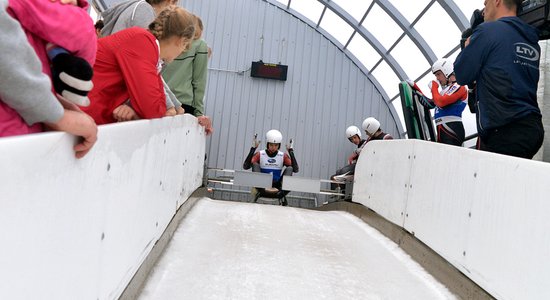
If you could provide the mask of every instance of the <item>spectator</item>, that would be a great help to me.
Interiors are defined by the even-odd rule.
[[[101,32],[104,26],[104,22],[103,20],[99,20],[95,23],[94,27],[96,32],[97,38],[100,38],[102,36]]]
[[[101,32],[103,36],[107,36],[128,28],[135,27],[147,28],[151,22],[155,20],[156,16],[168,6],[177,4],[177,0],[129,0],[117,4],[103,12],[102,16],[105,24]]]
[[[476,82],[477,113],[478,149],[508,155],[531,159],[542,145],[544,134],[540,110],[537,103],[537,87],[539,75],[540,48],[538,44],[537,30],[516,16],[517,5],[522,1],[506,0],[485,0],[484,22],[476,27],[455,62],[454,67],[458,84],[466,85]]]
[[[336,181],[342,181],[344,176],[353,176],[354,174],[356,163],[359,157],[361,151],[366,143],[366,140],[361,138],[361,132],[359,128],[355,126],[349,126],[346,130],[345,134],[348,140],[352,143],[356,145],[357,147],[348,158],[347,161],[348,164],[341,169],[337,170],[335,174],[331,176],[331,180]],[[335,183],[331,183],[331,189],[334,190],[339,186]]]
[[[132,108],[128,107],[134,115],[132,118],[158,118],[172,114],[167,110],[163,82],[159,72],[163,63],[168,63],[189,47],[194,34],[193,15],[181,8],[171,6],[162,11],[156,19],[149,26],[149,30],[137,27],[126,29],[99,40],[97,61],[94,67],[94,87],[89,95],[91,102],[90,106],[82,109],[91,115],[98,124],[112,123],[119,120],[115,115],[115,110],[129,99],[131,99]]]
[[[426,97],[415,83],[409,80],[407,81],[418,95],[421,104],[429,109],[435,108],[435,112],[434,117],[437,130],[437,142],[451,145],[462,146],[465,138],[465,132],[462,120],[462,113],[467,104],[467,90],[465,86],[457,85],[452,63],[449,59],[440,59],[433,64],[432,68],[432,72],[435,76],[437,81],[431,81],[429,85],[432,95],[433,100]],[[441,91],[439,91],[439,85],[441,85]]]
[[[200,18],[195,15],[195,34],[194,39],[189,50],[179,55],[171,64],[167,65],[162,74],[170,89],[175,95],[185,111],[199,118],[199,121],[205,128],[207,135],[212,132],[211,122],[209,117],[204,116],[204,101],[207,79],[208,47],[205,41],[201,38],[203,30],[203,24]]]
[[[393,139],[393,137],[389,134],[383,132],[380,128],[380,122],[376,119],[372,117],[369,117],[364,120],[362,124],[362,127],[368,136],[367,142],[371,141],[372,140],[386,140]]]
[[[278,130],[272,129],[266,133],[267,148],[258,152],[256,150],[260,143],[254,136],[254,138],[252,147],[243,164],[243,169],[247,170],[252,168],[252,172],[271,173],[273,177],[272,187],[278,189],[278,199],[283,197],[290,192],[288,191],[281,191],[283,176],[292,176],[292,173],[296,173],[300,170],[294,155],[292,141],[287,146],[288,153],[286,153],[279,151],[282,140],[282,135]],[[259,192],[263,193],[264,189],[257,188]],[[283,206],[287,206],[287,203],[283,201]]]
[[[0,72],[11,76],[0,76],[0,137],[17,135],[42,131],[41,123],[55,130],[64,131],[83,138],[74,148],[77,158],[81,158],[91,149],[97,138],[97,127],[91,118],[82,112],[64,108],[54,96],[49,78],[41,69],[49,71],[49,67],[42,66],[36,51],[31,47],[21,26],[32,23],[32,19],[19,23],[11,17],[6,9],[8,0],[0,0],[0,47],[4,48],[4,53],[15,53],[17,57],[5,55],[0,56]],[[40,13],[48,14],[55,18],[62,14],[70,17],[76,7],[61,7],[59,3],[50,4],[46,2],[26,0],[23,4],[13,0],[8,9],[12,14],[16,14],[23,9],[29,14],[25,17],[43,16]],[[36,42],[31,31],[27,31],[27,35],[31,40]],[[44,23],[43,26],[47,27],[51,23]],[[40,43],[35,43],[36,47],[40,47]],[[56,40],[63,40],[61,36]],[[45,48],[40,53],[45,53]],[[74,32],[68,31],[69,35]],[[87,23],[80,20],[82,24]]]
[[[129,0],[116,5],[101,14],[104,19],[105,25],[102,31],[102,36],[107,36],[115,33],[121,30],[133,27],[139,27],[147,29],[150,23],[153,22],[160,12],[169,6],[177,4],[177,0]],[[119,121],[127,121],[139,118],[132,107],[132,102],[129,98],[125,103],[118,107],[114,110],[115,118]],[[183,114],[184,111],[179,102],[166,84],[164,82],[164,87],[166,100],[166,104],[168,111],[168,115]]]

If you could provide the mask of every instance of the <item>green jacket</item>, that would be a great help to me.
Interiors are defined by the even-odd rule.
[[[208,47],[205,41],[201,39],[193,41],[189,50],[181,54],[171,63],[167,65],[162,74],[170,89],[181,103],[195,108],[194,115],[198,117],[204,115],[204,100],[207,78]]]

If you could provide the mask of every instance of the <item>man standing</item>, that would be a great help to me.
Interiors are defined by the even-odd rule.
[[[462,85],[476,83],[477,113],[478,149],[508,155],[531,159],[542,145],[544,134],[540,110],[537,103],[536,93],[539,75],[540,48],[538,44],[537,30],[524,22],[516,16],[517,8],[521,0],[485,0],[485,8],[484,23],[478,26],[465,44],[466,46],[456,59],[454,66],[457,82]]]

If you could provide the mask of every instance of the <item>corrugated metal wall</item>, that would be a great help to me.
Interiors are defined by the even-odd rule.
[[[313,178],[328,178],[338,168],[344,165],[347,157],[354,147],[344,136],[345,127],[353,124],[360,126],[363,119],[373,115],[381,121],[383,129],[393,135],[398,136],[397,126],[380,94],[369,80],[351,60],[325,37],[305,23],[273,5],[261,0],[184,0],[179,3],[202,18],[205,28],[203,37],[214,51],[209,66],[209,78],[206,100],[206,114],[212,117],[215,130],[207,145],[209,167],[240,169],[250,147],[253,134],[257,133],[265,140],[264,133],[270,129],[277,128],[283,133],[285,141],[292,137],[295,141],[295,151],[301,171],[296,175]],[[252,61],[261,60],[270,63],[281,63],[289,66],[287,82],[251,78],[249,69]]]

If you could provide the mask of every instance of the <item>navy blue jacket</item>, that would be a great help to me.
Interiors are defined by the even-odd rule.
[[[477,126],[478,132],[482,137],[490,130],[509,124],[532,113],[540,115],[540,111],[538,107],[536,93],[539,76],[540,46],[538,44],[537,30],[517,17],[504,17],[492,22],[487,22],[480,25],[475,29],[470,39],[470,44],[461,51],[454,64],[454,69],[458,84],[470,86],[472,82],[477,81],[476,93],[477,101]]]

